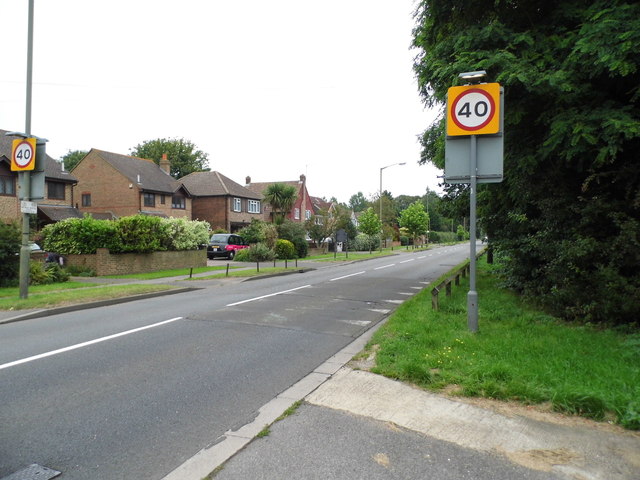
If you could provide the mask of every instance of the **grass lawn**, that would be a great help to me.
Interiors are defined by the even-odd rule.
[[[462,279],[460,287],[453,287],[452,298],[440,297],[440,311],[432,311],[430,289],[426,289],[400,307],[374,336],[367,348],[369,352],[376,351],[376,365],[371,371],[390,377],[403,380],[434,391],[446,389],[456,395],[519,401],[526,404],[550,404],[554,410],[601,420],[612,419],[628,429],[640,429],[640,332],[628,333],[589,326],[569,325],[528,305],[517,295],[500,288],[500,280],[483,258],[478,263],[477,288],[479,299],[479,333],[473,334],[468,331],[466,305],[469,279]]]
[[[191,273],[196,274],[212,271],[225,270],[227,265],[219,265],[221,266],[205,267],[197,267],[192,269],[192,273],[190,268],[185,268],[145,273],[105,276],[105,278],[124,279],[130,279],[147,280],[170,277],[187,276]],[[230,266],[230,268],[242,268],[237,266]]]
[[[18,289],[0,289],[0,310],[15,310],[49,308],[57,306],[69,305],[93,301],[104,300],[160,291],[169,290],[176,287],[164,285],[121,285],[101,286],[93,288],[87,288],[77,289],[81,286],[85,287],[93,285],[85,283],[76,286],[75,281],[50,285],[29,287],[29,296],[25,299],[20,299]],[[16,290],[15,294],[5,295],[6,290]]]

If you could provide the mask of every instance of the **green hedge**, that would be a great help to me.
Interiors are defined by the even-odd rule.
[[[145,253],[156,251],[194,250],[208,243],[209,227],[208,222],[192,221],[181,218],[164,218],[141,215],[123,217],[115,221],[94,219],[88,213],[81,219],[69,219],[46,226],[42,231],[44,251],[55,252],[63,255],[74,254],[94,254],[98,248],[108,248],[111,253]]]

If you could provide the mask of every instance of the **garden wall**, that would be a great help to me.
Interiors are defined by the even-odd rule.
[[[136,273],[144,273],[179,268],[202,267],[207,265],[206,250],[172,251],[166,251],[147,253],[135,253],[111,254],[107,248],[98,248],[96,254],[72,254],[64,256],[65,264],[94,270],[98,276],[131,274]]]

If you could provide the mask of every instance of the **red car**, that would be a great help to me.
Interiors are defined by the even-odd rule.
[[[241,236],[233,234],[213,234],[207,248],[207,255],[208,259],[213,259],[217,257],[225,257],[229,259],[233,259],[237,251],[243,249],[250,247]]]

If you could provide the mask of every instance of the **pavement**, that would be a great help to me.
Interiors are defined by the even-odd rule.
[[[368,372],[366,363],[353,362],[353,357],[362,351],[380,323],[319,366],[310,374],[260,408],[252,422],[230,430],[167,475],[163,480],[300,479],[354,479],[513,480],[569,479],[574,480],[640,480],[640,432],[630,432],[610,424],[557,414],[540,413],[536,409],[495,402],[472,402],[429,392]],[[59,309],[45,311],[0,312],[0,323],[50,314]],[[154,282],[173,283],[185,277]],[[95,305],[74,306],[86,309]]]

